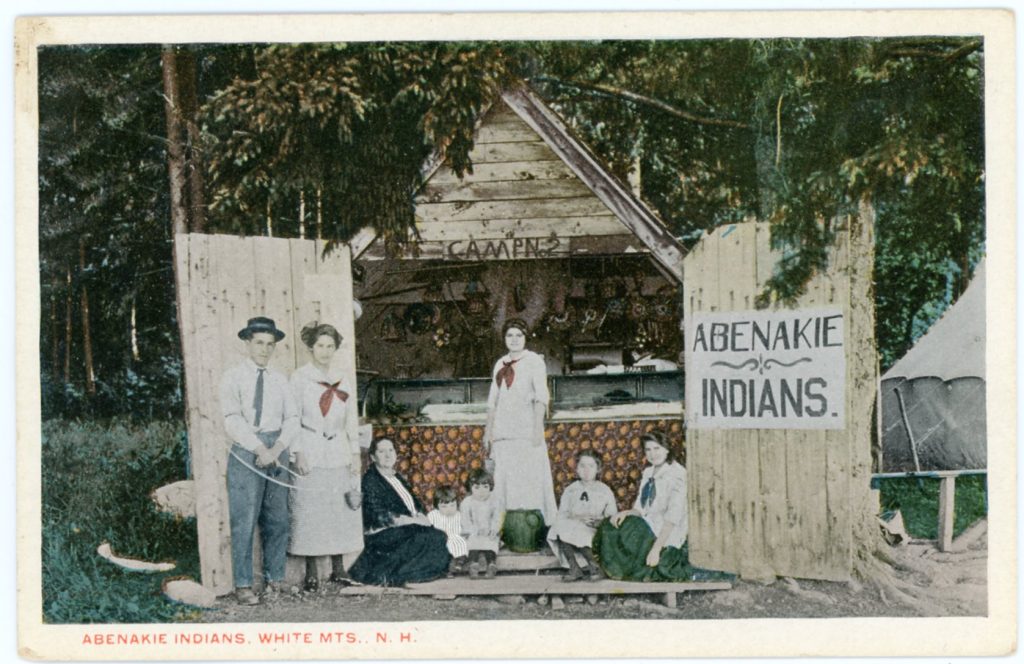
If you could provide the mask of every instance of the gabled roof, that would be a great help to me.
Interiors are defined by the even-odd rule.
[[[542,137],[545,142],[574,172],[593,192],[648,248],[660,265],[681,282],[682,278],[682,260],[686,251],[649,208],[625,186],[607,171],[591,151],[579,140],[575,138],[560,117],[524,86],[520,89],[503,92],[502,98],[514,111]]]
[[[478,157],[515,146],[531,148],[528,168],[545,166],[551,179],[537,173],[520,171],[514,174],[514,181],[486,182],[487,176],[466,174],[464,179],[456,179],[444,163],[443,155],[436,153],[423,164],[424,186],[417,198],[417,217],[429,237],[458,232],[453,224],[466,217],[485,227],[491,222],[491,234],[499,223],[512,230],[551,222],[552,234],[605,236],[609,239],[634,237],[666,273],[681,283],[684,250],[650,209],[626,186],[609,173],[591,151],[572,134],[560,117],[525,87],[503,92],[500,102],[485,115],[476,130],[474,152]],[[364,229],[350,243],[354,256],[358,256],[377,238],[372,229]],[[484,133],[503,130],[521,138],[521,143],[486,143]],[[488,125],[490,121],[501,121],[503,113],[516,124]],[[522,209],[526,198],[532,199],[532,210],[529,214]],[[486,168],[474,158],[474,172],[479,173]],[[576,205],[572,213],[562,211]]]

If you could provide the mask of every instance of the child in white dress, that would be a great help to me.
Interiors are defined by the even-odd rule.
[[[501,506],[493,493],[494,479],[486,470],[478,469],[471,473],[466,483],[469,494],[463,501],[460,507],[463,531],[467,536],[469,551],[469,575],[471,579],[478,579],[483,572],[487,578],[495,578],[497,570],[496,559],[499,543],[499,535],[503,513]]]
[[[450,485],[442,485],[435,490],[433,498],[434,509],[427,514],[428,519],[434,527],[444,532],[447,537],[447,547],[452,559],[449,566],[448,577],[452,577],[463,570],[468,559],[469,550],[467,542],[462,536],[462,522],[461,515],[458,510],[455,491]]]
[[[584,577],[578,558],[582,558],[587,567],[587,575],[592,579],[598,579],[604,576],[596,562],[591,548],[597,525],[604,519],[615,514],[617,510],[614,495],[608,486],[596,479],[600,470],[600,462],[595,454],[586,450],[576,457],[576,472],[579,479],[568,486],[562,494],[557,516],[548,534],[548,540],[553,551],[557,553],[563,565],[570,569],[563,577],[563,581],[577,581]]]

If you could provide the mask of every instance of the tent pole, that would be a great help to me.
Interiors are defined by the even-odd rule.
[[[901,417],[908,436],[915,466],[915,472],[920,472],[920,467],[916,443],[906,412],[904,400],[899,388],[898,387],[893,389],[897,397]]]

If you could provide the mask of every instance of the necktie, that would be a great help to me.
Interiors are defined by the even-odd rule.
[[[650,477],[644,485],[641,492],[641,505],[644,509],[653,502],[656,496],[656,489],[654,477]]]
[[[517,359],[504,362],[502,367],[497,373],[495,377],[496,385],[500,386],[503,379],[506,383],[506,387],[510,388],[514,381],[515,373],[513,365],[520,360]]]
[[[253,422],[254,426],[259,427],[261,422],[263,402],[264,384],[264,375],[265,369],[260,368],[258,371],[258,377],[256,383],[253,400],[253,408],[255,412]]]
[[[319,400],[319,405],[322,415],[326,417],[333,402],[333,397],[337,396],[342,402],[346,402],[349,395],[345,391],[338,389],[339,381],[332,384],[327,382],[319,381],[318,384],[326,388]]]

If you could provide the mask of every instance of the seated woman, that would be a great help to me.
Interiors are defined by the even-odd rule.
[[[395,443],[386,437],[372,440],[369,451],[372,464],[362,478],[362,508],[364,532],[364,550],[348,572],[357,582],[386,586],[399,586],[409,582],[420,582],[436,579],[446,574],[450,560],[444,532],[434,528],[427,518],[422,504],[413,494],[407,482],[396,471],[397,453]]]
[[[686,470],[674,457],[669,445],[661,435],[653,432],[641,436],[648,465],[641,476],[638,496],[632,509],[619,512],[599,526],[594,541],[595,552],[605,573],[611,578],[636,581],[661,581],[690,580],[693,569],[689,566],[685,543],[688,530],[688,516]]]

